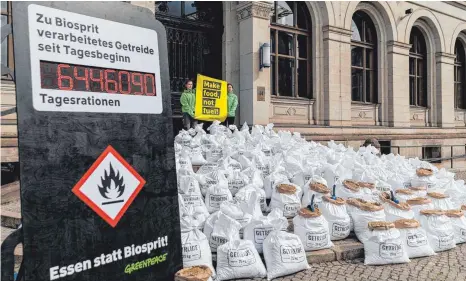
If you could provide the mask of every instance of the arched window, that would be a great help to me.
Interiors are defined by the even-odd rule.
[[[411,47],[409,55],[409,85],[410,101],[410,105],[415,106],[427,107],[427,66],[426,59],[427,55],[425,38],[419,28],[413,26],[410,37],[410,41]]]
[[[466,89],[465,85],[466,81],[466,62],[465,47],[458,38],[455,44],[455,51],[454,74],[454,88],[455,104],[455,108],[466,109]]]
[[[299,97],[312,98],[311,81],[311,36],[310,38],[311,24],[307,8],[303,2],[275,1],[271,21],[271,94],[278,96]]]
[[[378,103],[377,92],[377,34],[373,23],[370,17],[365,13],[361,11],[357,11],[352,18],[351,59],[351,75],[352,101],[355,101],[369,103]]]

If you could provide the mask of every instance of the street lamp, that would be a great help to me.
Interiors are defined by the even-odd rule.
[[[271,66],[270,53],[270,44],[268,43],[263,43],[260,47],[260,70],[262,70],[262,68],[268,68]]]

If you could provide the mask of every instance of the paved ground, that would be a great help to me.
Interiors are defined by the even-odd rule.
[[[454,249],[446,252],[439,253],[438,255],[431,257],[412,259],[410,263],[397,265],[375,266],[365,266],[362,259],[358,259],[346,262],[338,261],[316,264],[311,265],[311,269],[296,274],[292,276],[288,276],[273,280],[292,281],[297,281],[301,280],[312,281],[384,281],[466,281],[466,243]],[[263,280],[261,279],[242,279],[245,280]]]

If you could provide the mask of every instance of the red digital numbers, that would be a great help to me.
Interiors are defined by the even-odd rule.
[[[98,92],[131,95],[156,96],[155,79],[154,74],[134,72],[122,70],[106,69],[49,62],[41,62],[41,82],[42,88],[65,90],[66,91],[81,91]]]

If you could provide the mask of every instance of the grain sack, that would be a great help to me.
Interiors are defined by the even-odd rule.
[[[228,280],[234,280],[242,278],[265,278],[267,273],[266,269],[258,253],[252,242],[248,240],[232,240],[218,247],[217,252],[217,281]]]
[[[404,247],[407,253],[409,258],[415,258],[435,255],[435,253],[428,241],[426,231],[422,228],[417,220],[411,219],[402,219],[394,221],[394,223],[396,228],[400,231],[401,237],[404,242]]]
[[[298,215],[293,218],[294,232],[301,240],[304,247],[305,251],[312,251],[329,248],[333,246],[333,244],[330,239],[330,236],[328,227],[328,223],[322,215],[321,211],[317,208],[311,208],[313,209],[307,208],[302,208],[298,211]]]
[[[370,234],[368,227],[368,223],[374,221],[385,221],[386,219],[384,210],[382,205],[379,203],[368,202],[364,200],[360,199],[353,199],[347,199],[347,204],[354,207],[350,213],[353,220],[354,227],[354,231],[358,239],[363,243],[369,238]]]
[[[435,252],[439,252],[449,250],[455,248],[456,246],[454,231],[450,218],[446,216],[444,211],[438,210],[421,210],[420,213],[420,221],[421,225],[426,232],[429,243]]]
[[[250,223],[245,226],[244,231],[244,239],[252,241],[254,245],[259,253],[263,253],[263,243],[269,233],[275,230],[286,230],[288,226],[288,221],[283,215],[283,211],[279,209],[273,209],[267,216],[257,217],[253,218]]]
[[[215,170],[210,173],[201,177],[200,181],[201,185],[200,186],[201,192],[203,196],[206,196],[207,192],[208,191],[210,187],[217,186],[227,187],[228,190],[228,181],[225,175],[225,171],[221,170]]]
[[[247,203],[250,200],[252,193],[257,193],[257,200],[260,207],[261,208],[254,208],[254,214],[253,214],[255,217],[262,216],[262,212],[266,212],[268,210],[266,202],[265,194],[264,190],[253,185],[247,185],[247,186],[243,188],[236,194],[235,199],[238,202],[243,202]]]
[[[240,225],[240,229],[239,231],[240,237],[242,237],[245,226],[254,218],[257,213],[258,208],[260,212],[260,207],[257,201],[257,194],[255,193],[251,195],[251,196],[248,202],[224,202],[220,207],[220,212],[224,214],[237,221]]]
[[[266,194],[266,198],[269,199],[273,196],[272,195],[273,191],[278,183],[289,183],[289,182],[285,169],[281,166],[277,166],[277,168],[269,175],[264,179],[264,189]]]
[[[239,231],[242,225],[234,219],[228,216],[221,212],[218,212],[218,218],[213,225],[212,232],[209,239],[209,244],[211,248],[212,252],[216,252],[218,247],[229,241],[238,240],[240,239],[239,235]]]
[[[408,203],[404,202],[400,202],[395,198],[393,196],[393,191],[392,194],[392,198],[389,200],[384,201],[384,204],[383,204],[387,222],[393,222],[400,219],[413,219],[414,217],[414,213],[411,209],[410,205]]]
[[[418,168],[416,171],[416,176],[411,179],[411,186],[422,186],[426,187],[428,191],[435,188],[438,181],[438,180],[433,174],[433,170],[428,168]]]
[[[209,213],[213,213],[219,210],[220,208],[221,203],[229,201],[232,201],[233,198],[231,193],[228,187],[228,184],[226,180],[220,180],[217,185],[213,185],[209,187],[206,194],[205,201],[206,206]]]
[[[420,212],[423,210],[433,209],[435,207],[432,203],[431,199],[419,197],[408,200],[407,201],[414,213],[414,219],[420,221]],[[425,226],[421,224],[423,228]]]
[[[249,178],[243,172],[235,170],[235,171],[230,172],[227,177],[228,181],[228,187],[232,195],[235,196],[238,191],[249,183]]]
[[[349,169],[338,163],[334,165],[329,164],[325,164],[323,168],[323,173],[322,177],[327,181],[327,186],[332,186],[344,180],[348,179],[352,179],[352,171]],[[342,197],[339,194],[338,197]]]
[[[202,165],[208,162],[204,159],[204,157],[202,151],[201,145],[191,146],[191,154],[190,152],[191,161],[192,165]]]
[[[350,233],[351,224],[349,216],[346,209],[346,201],[341,198],[332,197],[328,196],[324,196],[321,204],[320,205],[320,209],[324,218],[325,218],[328,223],[328,227],[331,240],[339,240],[344,239],[348,237]]]
[[[449,217],[454,230],[455,239],[455,243],[457,244],[464,243],[466,242],[466,218],[463,211],[461,210],[450,210],[445,212],[447,217]]]
[[[396,229],[393,223],[382,221],[373,221],[368,223],[369,232],[369,236],[364,242],[365,261],[364,262],[365,265],[382,265],[391,264],[406,263],[410,261],[407,252],[404,248],[404,241],[401,236],[400,231]]]
[[[190,267],[179,270],[175,275],[174,281],[212,281],[211,277],[213,273],[211,269],[207,266],[193,266],[195,267]]]
[[[182,169],[186,170],[190,172],[193,172],[192,165],[189,153],[191,152],[186,148],[183,148],[179,156],[178,162],[177,160],[176,163],[176,170],[178,171]]]
[[[395,192],[397,199],[401,202],[407,202],[407,200],[417,198],[422,196],[416,196],[416,191],[407,188],[405,189],[397,189]]]
[[[292,274],[309,268],[304,248],[300,239],[297,235],[283,231],[274,230],[270,233],[264,241],[263,246],[264,254],[267,270],[267,279],[271,280],[275,278]]]
[[[270,204],[270,208],[278,208],[283,211],[285,217],[290,218],[294,217],[297,213],[301,205],[301,189],[297,186],[290,183],[286,184],[282,183],[277,185],[272,195],[272,198]]]
[[[408,189],[414,192],[413,196],[416,197],[426,197],[427,195],[427,188],[423,186],[416,186],[418,187],[413,186],[412,187],[408,187]]]
[[[195,227],[187,217],[181,218],[181,226],[182,230],[181,235],[182,249],[183,267],[187,267],[200,265],[204,265],[209,267],[215,275],[215,272],[212,263],[212,258],[211,251],[208,240],[204,233],[203,233]]]
[[[322,201],[322,197],[325,196],[329,196],[330,194],[330,190],[327,185],[327,181],[323,178],[319,176],[314,176],[304,185],[303,192],[304,192],[301,204],[303,205],[301,206],[307,206],[311,200],[311,198],[315,195],[314,203],[318,208]]]
[[[183,200],[184,206],[187,208],[194,208],[191,212],[193,214],[199,214],[208,215],[208,211],[205,205],[202,195],[200,191],[198,182],[193,175],[188,176],[184,176],[180,177],[180,185],[178,190]]]
[[[445,211],[455,209],[455,207],[451,200],[449,196],[441,193],[433,192],[429,192],[428,194],[427,192],[427,197],[432,200],[433,208],[434,209],[443,210]]]
[[[223,156],[223,150],[221,146],[219,145],[211,145],[210,149],[206,151],[206,158],[207,162],[212,163],[214,163],[221,159]]]
[[[363,192],[358,183],[358,182],[351,180],[345,180],[341,183],[337,183],[336,186],[336,196],[345,199],[357,198],[361,198],[363,196]]]

